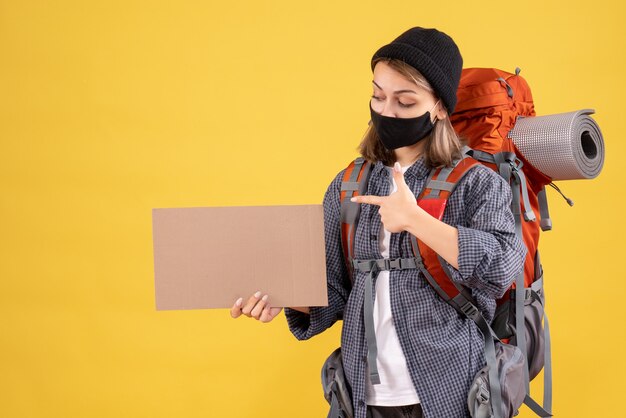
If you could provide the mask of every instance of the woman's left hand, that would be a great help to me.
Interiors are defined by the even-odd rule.
[[[354,202],[378,205],[382,223],[385,229],[392,233],[397,233],[406,230],[410,224],[415,222],[415,219],[421,209],[418,205],[415,196],[406,183],[399,163],[395,162],[392,172],[397,186],[397,191],[387,196],[375,196],[371,195],[357,196],[350,199]]]

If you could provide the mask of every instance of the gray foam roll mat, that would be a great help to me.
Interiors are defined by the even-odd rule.
[[[601,171],[604,161],[605,148],[603,139],[599,126],[589,115],[594,113],[594,109],[583,109],[576,111],[552,115],[528,117],[519,117],[509,135],[518,149],[531,164],[540,171],[555,180],[588,179],[595,178]]]

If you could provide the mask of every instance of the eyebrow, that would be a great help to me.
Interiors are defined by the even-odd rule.
[[[393,93],[395,94],[406,93],[410,93],[419,94],[415,91],[407,89],[402,89],[404,90],[398,90]],[[382,88],[373,80],[372,79],[372,83],[378,87],[378,88],[382,90]]]

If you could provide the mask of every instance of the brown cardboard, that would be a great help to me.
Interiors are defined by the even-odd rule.
[[[230,308],[240,296],[246,299],[258,290],[269,295],[270,306],[328,306],[327,296],[322,205],[294,205],[288,206],[157,208],[152,210],[155,284],[157,310],[216,308]]]

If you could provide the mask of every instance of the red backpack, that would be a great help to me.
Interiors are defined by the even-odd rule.
[[[513,198],[511,208],[515,218],[517,235],[521,237],[528,250],[523,271],[515,280],[512,286],[498,302],[492,324],[487,324],[478,310],[470,292],[450,279],[444,265],[435,252],[412,236],[413,250],[416,262],[413,268],[419,268],[440,297],[461,313],[475,321],[485,337],[485,350],[491,395],[491,410],[495,417],[512,416],[517,406],[493,408],[507,398],[506,388],[499,388],[497,369],[502,367],[497,349],[499,345],[514,345],[523,353],[526,360],[523,372],[523,402],[539,416],[551,417],[552,399],[549,326],[544,310],[543,272],[537,248],[540,230],[550,230],[551,226],[544,186],[550,185],[558,190],[550,178],[531,166],[508,136],[518,117],[536,116],[529,86],[516,69],[515,74],[491,68],[469,68],[463,69],[457,94],[458,102],[451,121],[458,134],[468,142],[462,159],[456,161],[454,167],[433,169],[423,190],[418,197],[418,204],[435,218],[442,219],[447,200],[457,183],[470,168],[481,163],[495,170],[510,184]],[[343,250],[351,280],[358,265],[353,256],[354,238],[361,205],[350,201],[350,197],[365,193],[372,164],[358,157],[345,171],[341,191],[341,230]],[[543,407],[530,397],[529,383],[540,371],[544,367],[544,388]],[[408,263],[404,260],[392,260],[382,263],[387,269],[395,267],[389,263]]]

